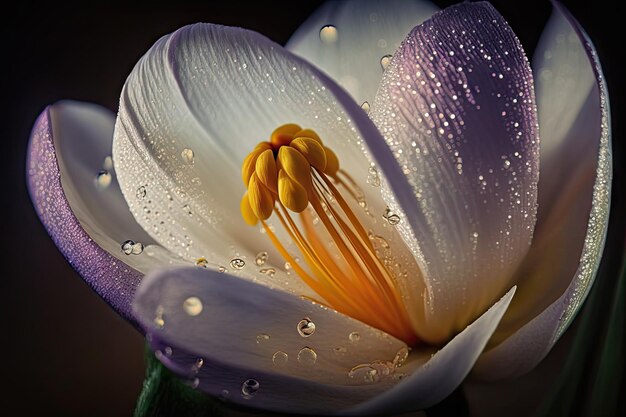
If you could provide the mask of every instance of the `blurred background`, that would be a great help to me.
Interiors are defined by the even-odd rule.
[[[0,385],[0,415],[39,416],[130,416],[142,384],[144,369],[144,341],[140,334],[122,320],[82,282],[50,240],[33,209],[25,185],[25,153],[30,130],[35,119],[46,105],[61,99],[72,99],[97,103],[116,111],[121,86],[136,62],[158,38],[185,24],[202,21],[243,27],[257,31],[282,44],[322,1],[300,0],[296,2],[204,2],[199,4],[179,2],[133,2],[133,6],[93,5],[37,5],[26,1],[13,4],[14,11],[2,13],[1,109],[2,177],[4,181],[2,199],[2,273],[0,281]],[[604,0],[582,2],[568,1],[563,2],[580,21],[597,47],[610,90],[613,115],[613,141],[616,158],[612,221],[609,234],[609,244],[614,254],[603,266],[609,275],[616,275],[624,239],[623,160],[624,114],[623,23],[617,22],[616,3]],[[560,343],[540,369],[515,386],[500,386],[498,392],[478,386],[467,391],[474,395],[516,397],[525,413],[541,402],[546,392],[539,386],[559,374],[573,336],[573,330]],[[549,1],[492,1],[517,33],[530,56],[551,10]],[[493,406],[490,415],[515,414],[504,406]],[[455,3],[435,1],[440,7]]]

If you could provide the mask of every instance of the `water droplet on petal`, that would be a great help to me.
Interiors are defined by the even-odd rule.
[[[386,70],[391,61],[392,57],[392,55],[385,55],[380,59],[380,63],[383,71]]]
[[[155,325],[156,328],[161,329],[163,328],[165,324],[164,315],[164,309],[162,306],[158,306],[155,313],[155,317],[153,321]]]
[[[247,380],[243,382],[241,390],[243,398],[248,398],[256,394],[260,387],[260,385],[258,381],[254,379],[247,379]]]
[[[375,187],[379,187],[381,183],[379,174],[376,168],[376,167],[371,166],[368,170],[368,174],[367,183],[372,186]]]
[[[397,225],[400,221],[401,220],[399,216],[391,211],[388,207],[383,215],[383,218],[391,225]]]
[[[315,332],[316,328],[315,323],[311,321],[308,317],[303,319],[298,323],[297,328],[299,335],[306,338],[310,336]]]
[[[312,349],[308,347],[303,347],[299,352],[297,358],[298,362],[304,365],[311,366],[315,364],[317,359],[317,353]]]
[[[166,356],[171,357],[173,352],[172,348],[168,346],[166,346],[164,350]]]
[[[333,349],[334,353],[339,356],[344,355],[347,351],[347,349],[346,348],[342,346],[338,346]]]
[[[282,351],[278,351],[274,353],[272,357],[272,361],[275,366],[281,367],[286,365],[288,361],[288,354]]]
[[[321,41],[325,44],[335,44],[338,40],[338,31],[336,27],[332,25],[324,25],[320,30],[319,36]]]
[[[122,252],[127,255],[138,255],[142,253],[144,249],[144,245],[140,242],[135,242],[132,240],[126,240],[126,241],[122,243],[121,248]]]
[[[270,335],[269,335],[265,333],[262,333],[256,336],[256,342],[257,344],[261,344],[263,342],[270,340]]]
[[[266,251],[262,251],[257,254],[255,258],[255,262],[257,266],[262,266],[267,262],[268,258],[268,254]]]
[[[229,391],[225,389],[223,390],[222,390],[219,396],[219,399],[223,401],[225,401],[229,395]]]
[[[195,363],[191,366],[191,371],[193,374],[197,374],[202,367],[204,363],[204,362],[203,358],[198,358]]]
[[[408,357],[409,353],[409,351],[407,347],[402,347],[397,352],[393,361],[393,364],[396,368],[402,366],[406,361]]]
[[[113,160],[111,156],[106,156],[104,159],[103,164],[102,166],[104,170],[109,171],[111,171],[113,168]]]
[[[183,308],[186,313],[191,316],[195,316],[199,315],[202,311],[203,307],[202,303],[200,299],[196,297],[188,297],[183,303]]]
[[[245,266],[245,262],[243,259],[237,258],[235,258],[230,261],[230,264],[233,269],[240,270]]]
[[[226,267],[220,265],[218,268],[218,272],[220,273],[224,273],[226,271]]]
[[[136,191],[136,197],[138,200],[142,200],[146,197],[147,191],[147,187],[142,185],[143,186],[138,187]]]
[[[349,340],[353,343],[357,343],[360,339],[360,335],[358,332],[354,331],[355,332],[351,332],[348,336]]]
[[[288,271],[292,269],[291,263],[289,262],[285,262],[284,267],[284,269]]]
[[[374,383],[379,381],[380,377],[376,369],[368,364],[361,364],[352,368],[348,373],[348,377],[355,380],[360,381],[367,383]]]
[[[270,277],[272,277],[275,275],[276,271],[274,268],[262,268],[264,269],[260,269],[259,272]]]
[[[361,105],[361,108],[367,113],[369,113],[370,109],[370,105],[368,101],[364,101]]]
[[[95,179],[96,187],[99,189],[105,189],[109,187],[112,181],[112,176],[109,171],[105,170],[102,170],[97,174]]]
[[[207,268],[208,266],[208,261],[206,258],[202,257],[201,257],[197,259],[196,260],[196,265],[200,267]]]
[[[194,154],[193,150],[186,148],[184,149],[183,149],[181,153],[181,157],[185,163],[190,165],[194,163]]]
[[[504,169],[508,169],[510,167],[511,163],[509,160],[504,160],[503,165]]]

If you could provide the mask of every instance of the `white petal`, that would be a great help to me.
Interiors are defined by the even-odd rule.
[[[465,378],[478,358],[508,307],[515,292],[514,286],[507,294],[474,322],[456,336],[427,362],[419,365],[409,363],[400,370],[413,374],[398,385],[375,398],[353,409],[351,415],[371,414],[376,415],[406,412],[429,407],[439,402],[448,396]]]
[[[542,45],[559,44],[552,52],[552,56],[564,58],[564,62],[554,62],[553,72],[561,75],[559,63],[567,67],[562,77],[575,74],[575,85],[563,80],[564,85],[572,87],[572,103],[576,102],[578,87],[589,92],[582,109],[584,113],[564,137],[553,139],[560,141],[555,151],[554,158],[561,152],[568,166],[548,166],[563,181],[561,193],[553,198],[545,197],[546,209],[541,210],[536,239],[529,255],[529,262],[523,266],[522,272],[526,274],[519,283],[521,296],[515,300],[496,335],[496,342],[513,333],[513,335],[486,353],[477,364],[476,373],[480,378],[493,379],[518,376],[531,370],[549,351],[569,325],[585,299],[593,283],[602,254],[608,222],[612,170],[608,95],[601,68],[591,41],[571,15],[559,4],[555,2],[555,11],[542,41]],[[570,61],[566,57],[579,57],[586,56],[586,62]],[[565,116],[572,111],[563,101]],[[590,81],[593,88],[586,88]],[[571,172],[575,165],[578,171]],[[572,65],[578,66],[574,72]],[[543,88],[550,88],[547,83]]]
[[[304,58],[324,71],[349,92],[359,105],[366,101],[372,103],[382,76],[383,70],[381,59],[394,53],[401,42],[412,28],[426,20],[439,9],[428,0],[395,0],[389,1],[367,0],[344,0],[342,1],[328,1],[301,25],[288,42],[286,48]]]
[[[327,144],[339,155],[341,163],[360,184],[366,184],[369,162],[361,150],[363,136],[382,143],[379,132],[356,103],[338,86],[312,66],[261,35],[242,29],[200,24],[186,27],[160,40],[141,60],[130,76],[123,90],[114,141],[114,151],[122,190],[136,219],[157,242],[189,261],[205,256],[216,267],[220,264],[227,267],[231,259],[240,258],[246,262],[246,268],[231,271],[248,278],[313,296],[294,274],[288,275],[282,269],[283,261],[266,237],[243,222],[239,213],[239,202],[245,190],[240,178],[240,163],[259,141],[268,139],[271,132],[279,125],[294,122],[317,131]],[[273,278],[259,273],[254,264],[255,255],[262,251],[269,252],[269,265],[277,271]],[[194,151],[194,163],[190,164],[180,154],[186,148]],[[367,191],[378,196],[371,206],[384,206],[377,187]],[[137,197],[136,192],[142,186],[146,186],[146,196]]]
[[[135,298],[134,311],[154,343],[161,343],[192,358],[191,367],[197,357],[203,358],[204,366],[215,366],[220,373],[231,374],[226,379],[209,372],[206,379],[199,375],[201,388],[214,395],[219,395],[224,388],[235,394],[230,397],[233,401],[277,411],[303,412],[336,411],[350,404],[354,404],[386,389],[396,381],[390,376],[384,377],[377,384],[367,383],[361,374],[359,379],[349,377],[348,373],[355,365],[368,364],[376,360],[392,361],[398,351],[406,345],[391,336],[316,303],[231,276],[197,268],[179,268],[160,271],[145,278]],[[240,396],[242,382],[252,376],[260,382],[261,389],[250,402]],[[299,321],[307,318],[316,326],[309,336],[303,337],[298,330]],[[185,366],[182,355],[176,364],[165,363],[169,366]],[[181,375],[189,374],[191,368],[187,367]],[[300,395],[294,395],[297,388],[302,390]],[[232,379],[237,374],[243,375],[238,379]]]
[[[144,273],[152,270],[155,266],[169,263],[175,258],[170,254],[165,254],[157,259],[142,254],[136,255],[125,255],[121,249],[122,243],[128,240],[141,243],[146,247],[155,243],[137,223],[131,214],[118,184],[114,167],[110,168],[105,158],[111,156],[111,149],[115,116],[107,109],[92,104],[64,101],[50,107],[50,115],[57,159],[61,175],[63,190],[74,214],[90,237],[102,248],[125,263]],[[110,177],[110,184],[99,186],[97,176],[106,170]]]
[[[405,220],[398,224],[408,245],[412,245],[426,279],[426,320],[421,336],[434,343],[443,343],[480,315],[512,285],[512,274],[530,246],[535,218],[538,169],[538,145],[531,71],[519,42],[502,17],[487,3],[463,3],[444,10],[413,30],[395,55],[384,76],[370,115],[384,135],[401,173],[385,171],[391,188],[398,198],[391,208],[403,212]],[[382,168],[395,167],[382,159],[390,157],[389,150],[377,143],[369,143]]]

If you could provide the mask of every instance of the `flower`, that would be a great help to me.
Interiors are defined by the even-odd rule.
[[[484,380],[513,377],[531,369],[543,358],[574,317],[592,283],[601,253],[607,224],[611,169],[607,92],[592,44],[575,21],[558,3],[538,49],[533,80],[531,68],[511,28],[488,3],[467,3],[448,8],[411,30],[392,57],[386,57],[412,25],[403,9],[372,9],[360,2],[353,20],[337,21],[323,9],[289,43],[293,51],[315,61],[328,75],[253,31],[209,25],[191,25],[159,40],[139,62],[124,85],[117,119],[94,105],[64,102],[48,107],[35,124],[29,150],[29,186],[38,214],[61,250],[86,281],[121,314],[144,330],[161,362],[202,390],[233,402],[280,412],[364,414],[407,411],[435,404],[455,389],[471,370]],[[377,33],[390,19],[401,19],[398,33]],[[364,15],[377,30],[356,31]],[[239,215],[241,208],[248,223],[263,220],[262,229],[251,228]],[[366,64],[373,44],[381,57]],[[315,286],[321,283],[343,287],[333,291]],[[372,82],[383,75],[376,93]],[[245,186],[239,181],[243,162]]]

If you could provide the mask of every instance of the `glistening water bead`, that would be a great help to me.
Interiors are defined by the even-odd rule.
[[[237,270],[241,270],[245,266],[245,262],[243,259],[237,258],[235,258],[230,261],[230,265],[233,269]]]
[[[248,398],[256,394],[257,391],[259,390],[260,386],[259,382],[256,380],[251,378],[243,382],[241,390],[243,398]]]
[[[297,359],[299,363],[304,365],[311,366],[315,364],[317,359],[317,353],[312,349],[308,347],[305,347],[300,350],[298,354]]]
[[[282,351],[278,351],[273,354],[272,359],[273,364],[278,367],[281,367],[286,365],[288,361],[288,354]]]
[[[380,60],[380,64],[382,68],[383,71],[386,70],[390,63],[392,58],[392,55],[384,55]]]
[[[109,187],[112,181],[112,177],[108,170],[102,170],[97,174],[95,179],[96,187],[100,189],[105,189]]]
[[[195,316],[199,315],[202,311],[203,307],[202,303],[200,299],[196,297],[188,297],[183,303],[183,308],[186,313],[191,316]]]
[[[336,27],[332,25],[326,25],[321,28],[319,33],[320,39],[323,43],[328,45],[336,43],[338,40],[338,35],[339,37],[338,31]]]
[[[255,258],[255,262],[257,266],[262,266],[267,262],[268,258],[268,254],[266,251],[262,251],[257,254]]]
[[[140,242],[135,242],[132,240],[126,240],[126,241],[122,243],[121,248],[123,253],[127,255],[138,255],[142,253],[144,249],[144,245]]]
[[[299,334],[303,337],[309,337],[315,332],[316,328],[315,323],[311,321],[308,317],[303,319],[298,323],[297,328]]]
[[[192,149],[186,148],[181,151],[181,157],[183,161],[185,163],[190,165],[194,163],[194,153]]]

